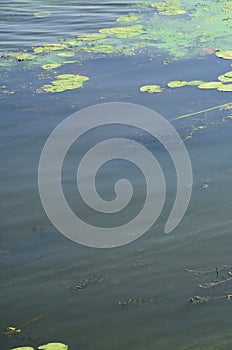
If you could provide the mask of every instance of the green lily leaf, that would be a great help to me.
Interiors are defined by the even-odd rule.
[[[131,15],[133,14],[130,15],[122,16],[118,18],[117,17],[117,22],[126,22],[124,23],[136,22],[140,17],[141,16]]]
[[[47,343],[49,344],[42,345],[37,348],[40,350],[66,350],[68,349],[68,345],[61,343]]]
[[[140,86],[140,91],[143,92],[153,93],[157,93],[162,91],[161,87],[157,85],[146,85],[141,87]]]
[[[224,59],[232,59],[232,51],[218,51],[220,52],[216,52],[216,56]]]
[[[230,71],[224,74],[219,76],[218,79],[219,80],[223,82],[232,82],[232,71]]]
[[[216,89],[220,87],[222,85],[224,85],[220,82],[205,82],[199,85],[198,86],[199,89]]]
[[[11,349],[12,350],[33,350],[35,349],[29,346],[24,346],[26,347],[19,347]]]
[[[167,84],[168,87],[173,88],[179,88],[187,85],[187,81],[181,81],[177,80],[175,81],[171,81],[168,83]]]
[[[226,84],[228,85],[221,84],[221,86],[219,86],[217,90],[219,91],[228,92],[232,92],[232,84]]]

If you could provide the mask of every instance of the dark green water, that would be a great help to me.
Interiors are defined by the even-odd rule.
[[[211,80],[230,69],[230,63],[210,55],[198,58],[174,61],[169,65],[161,64],[168,56],[157,52],[157,57],[151,60],[147,54],[128,57],[108,57],[88,58],[78,69],[79,73],[91,77],[90,83],[82,89],[65,92],[61,94],[35,94],[35,87],[42,86],[37,77],[41,72],[37,69],[28,70],[19,65],[9,71],[2,68],[2,85],[7,83],[8,89],[15,90],[15,95],[2,95],[0,124],[1,172],[0,293],[0,344],[2,350],[7,350],[19,346],[35,346],[50,342],[62,342],[68,344],[70,349],[96,350],[117,349],[125,350],[212,349],[226,350],[231,348],[232,339],[231,300],[211,300],[204,304],[194,305],[188,301],[193,295],[216,296],[232,292],[230,282],[209,290],[201,289],[196,285],[216,279],[214,273],[200,278],[184,271],[186,268],[197,269],[212,269],[232,264],[231,215],[232,155],[231,121],[227,116],[232,112],[216,110],[177,121],[171,120],[177,116],[231,102],[231,94],[208,90],[201,91],[195,87],[174,90],[152,95],[139,93],[139,87],[149,81],[161,84],[174,79],[195,79],[198,75],[204,80]],[[164,226],[175,197],[176,180],[173,166],[165,151],[146,135],[135,130],[107,130],[107,135],[124,133],[140,142],[155,153],[161,164],[167,181],[167,196],[164,208],[158,221],[144,236],[129,245],[107,250],[88,248],[69,241],[54,228],[47,217],[40,202],[37,181],[38,164],[43,145],[53,129],[70,114],[93,104],[112,101],[137,103],[157,111],[170,121],[183,138],[192,133],[192,137],[185,141],[192,163],[194,181],[191,201],[185,216],[177,228],[169,235],[164,234]],[[130,3],[109,1],[88,3],[69,1],[65,4],[55,1],[40,1],[35,5],[27,1],[1,2],[1,49],[20,50],[47,42],[53,42],[58,37],[72,37],[74,33],[87,32],[99,27],[110,26],[117,17],[133,10]],[[75,193],[76,179],[75,151],[81,153],[84,142],[69,156],[63,176],[66,196],[74,208],[78,207],[78,197]],[[111,164],[102,175],[98,182],[99,190],[111,193],[113,176],[120,176],[121,166]],[[20,328],[24,331],[12,337],[1,334],[8,325]],[[52,11],[53,16],[34,22],[33,12]],[[69,288],[84,280],[98,279],[81,290]],[[140,305],[134,304],[123,306],[116,302],[130,299],[143,300]],[[138,190],[131,212],[138,209],[142,194]],[[228,277],[226,270],[219,272],[220,279]],[[69,65],[68,73],[75,73],[75,66]],[[138,181],[139,174],[133,171],[134,181]],[[192,130],[203,125],[205,129]]]

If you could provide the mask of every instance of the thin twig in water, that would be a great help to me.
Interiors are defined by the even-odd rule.
[[[204,113],[205,112],[206,112],[214,110],[219,109],[226,106],[231,104],[231,102],[217,106],[206,109],[200,111],[187,114],[175,117],[176,118],[170,119],[173,120],[177,120],[186,118],[192,116]]]
[[[200,284],[199,283],[198,287],[206,289],[222,284],[231,280],[232,280],[232,277],[230,277],[228,278],[220,281],[216,281],[205,284],[204,285]]]

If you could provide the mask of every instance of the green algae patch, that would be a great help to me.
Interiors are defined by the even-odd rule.
[[[216,56],[220,58],[227,59],[231,59],[232,61],[232,51],[218,51],[217,53],[216,51]]]
[[[57,80],[52,81],[51,84],[42,86],[42,90],[45,92],[49,92],[54,93],[63,92],[69,90],[77,89],[82,87],[84,82],[89,80],[90,79],[86,76],[77,75],[69,74],[62,74],[57,76]]]
[[[228,85],[222,84],[217,88],[218,91],[227,92],[232,92],[232,84],[226,84]]]
[[[61,343],[47,343],[49,344],[42,345],[37,348],[40,350],[66,350],[68,349],[68,345]]]
[[[126,15],[124,16],[118,17],[116,21],[122,23],[120,22],[124,23],[128,23],[135,22],[141,17],[133,14],[128,14],[130,15]]]
[[[224,74],[219,76],[218,75],[218,80],[220,80],[222,82],[226,82],[224,83],[231,82],[232,82],[232,71],[230,71]]]
[[[65,44],[46,44],[44,45],[43,45],[39,47],[35,47],[33,50],[35,54],[46,53],[53,51],[57,51],[62,50],[67,48],[67,45]]]
[[[161,87],[157,85],[146,85],[141,87],[140,86],[140,91],[143,92],[154,93],[158,93],[162,91]]]
[[[203,83],[203,81],[201,80],[191,80],[193,81],[188,81],[186,85],[191,86],[197,86]]]
[[[99,33],[88,33],[90,34],[86,34],[78,36],[77,39],[80,41],[93,41],[102,40],[106,38],[106,35]]]
[[[205,82],[199,85],[198,86],[199,89],[218,89],[222,84],[223,86],[222,82]]]
[[[170,88],[179,88],[187,85],[187,81],[181,81],[177,80],[175,81],[171,81],[167,83],[167,86]]]
[[[108,35],[114,35],[118,38],[129,38],[138,36],[142,33],[143,27],[142,25],[132,25],[130,26],[115,27],[107,28],[100,29],[100,33]]]
[[[66,57],[64,58],[68,57],[72,57],[75,56],[75,53],[71,52],[59,52],[61,53],[57,53],[57,56],[62,57]]]
[[[38,12],[34,13],[34,16],[38,18],[44,18],[49,16],[53,13],[50,11],[41,11],[43,12]]]
[[[60,63],[52,63],[50,64],[45,64],[40,67],[45,70],[49,70],[57,68],[63,65]]]

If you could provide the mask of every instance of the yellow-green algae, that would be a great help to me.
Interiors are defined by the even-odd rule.
[[[63,92],[69,90],[77,89],[82,87],[84,82],[89,80],[90,79],[86,76],[77,75],[71,74],[63,74],[56,76],[57,80],[52,81],[51,84],[45,85],[41,89],[45,92],[49,92],[54,93]]]
[[[141,87],[140,86],[140,91],[143,92],[153,93],[157,93],[162,91],[161,87],[157,85],[146,85]]]
[[[184,14],[186,13],[186,10],[184,10],[179,7],[180,5],[180,0],[170,0],[163,2],[156,2],[151,4],[152,7],[156,8],[159,12],[160,14],[164,15],[168,15],[168,16]]]

